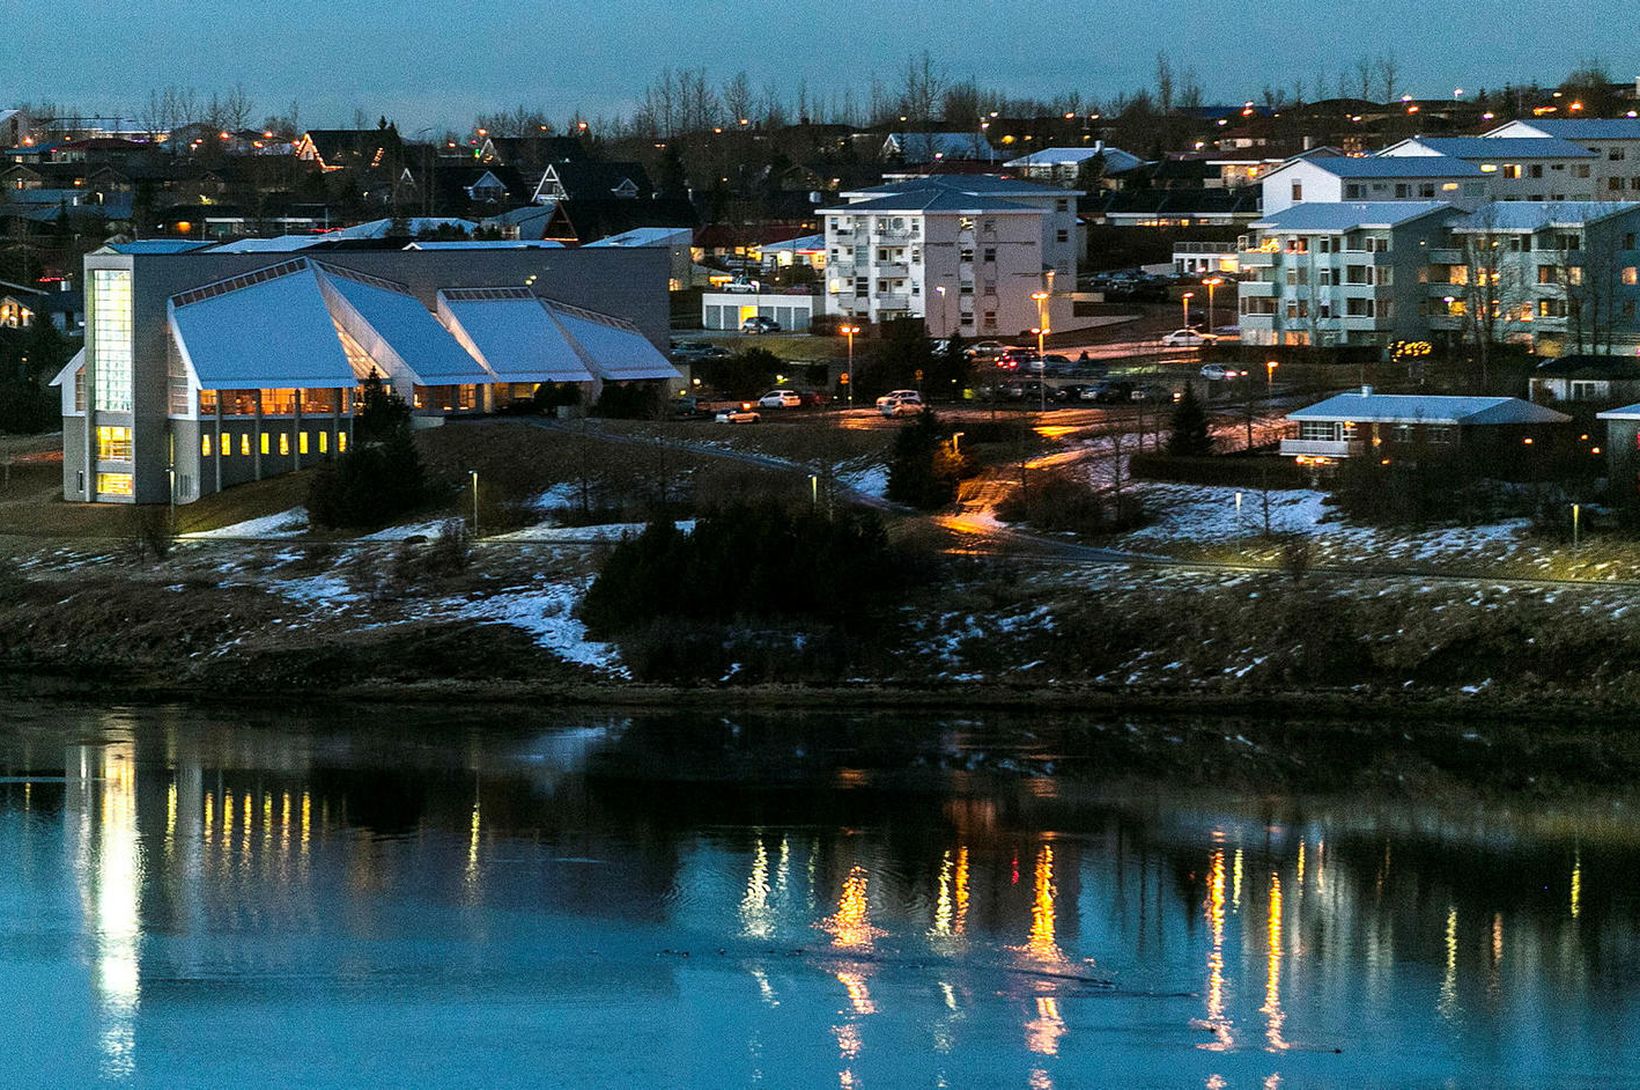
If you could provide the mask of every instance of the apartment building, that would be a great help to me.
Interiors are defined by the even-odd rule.
[[[1458,213],[1446,202],[1375,202],[1299,203],[1254,222],[1237,256],[1241,270],[1251,275],[1238,288],[1242,343],[1258,345],[1326,346],[1377,345],[1424,336],[1429,326],[1422,306],[1429,249],[1445,241],[1444,225]]]
[[[653,247],[550,249],[514,245],[412,248],[357,240],[269,240],[255,250],[166,240],[112,244],[85,258],[88,315],[85,347],[57,378],[64,420],[64,497],[74,502],[187,503],[223,488],[309,465],[347,450],[361,381],[380,378],[426,422],[454,413],[481,413],[533,395],[542,382],[583,383],[589,396],[605,382],[678,381],[662,350],[669,331],[668,252]]]
[[[1640,202],[1602,203],[1499,201],[1450,219],[1446,242],[1429,250],[1426,292],[1431,331],[1471,339],[1479,322],[1489,340],[1524,344],[1535,353],[1635,354],[1640,338]]]
[[[1262,212],[1266,217],[1302,203],[1380,202],[1442,202],[1470,208],[1485,200],[1490,191],[1490,176],[1475,164],[1447,156],[1352,156],[1311,154],[1291,160],[1266,174],[1262,182]]]
[[[1013,336],[1039,325],[1037,292],[1049,292],[1045,307],[1050,329],[1068,322],[1081,245],[1076,210],[1079,191],[984,175],[919,178],[842,194],[849,203],[825,210],[826,312],[872,323],[908,317],[924,319],[932,336]]]
[[[1640,117],[1606,119],[1584,118],[1534,119],[1511,121],[1483,135],[1486,140],[1531,140],[1556,139],[1583,148],[1594,156],[1589,162],[1594,183],[1591,194],[1594,200],[1640,200]]]
[[[1523,137],[1505,141],[1487,137],[1418,137],[1398,142],[1377,153],[1379,158],[1449,158],[1475,165],[1487,178],[1489,196],[1495,200],[1560,201],[1586,201],[1601,199],[1598,191],[1603,187],[1602,156],[1580,144],[1556,137]],[[1635,163],[1635,171],[1640,174],[1640,163]]]

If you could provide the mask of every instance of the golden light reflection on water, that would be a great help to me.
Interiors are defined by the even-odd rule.
[[[1571,917],[1575,920],[1581,916],[1582,888],[1582,880],[1580,850],[1574,857],[1574,862],[1570,878],[1569,908]]]
[[[941,938],[948,938],[953,935],[954,903],[951,886],[953,875],[952,853],[948,850],[943,853],[937,884],[937,889],[933,923],[929,931],[930,937]]]
[[[1279,874],[1271,873],[1267,912],[1267,971],[1265,1001],[1259,1011],[1265,1015],[1267,1048],[1272,1051],[1283,1051],[1291,1047],[1282,1034],[1286,1016],[1281,1003],[1281,974],[1283,954],[1283,897]]]
[[[1436,1008],[1444,1018],[1453,1019],[1459,1014],[1458,997],[1458,942],[1457,938],[1458,920],[1458,909],[1453,904],[1448,910],[1445,932],[1445,970]]]
[[[869,877],[863,866],[855,865],[845,879],[839,898],[836,912],[816,925],[833,936],[833,946],[850,949],[871,950],[875,940],[884,933],[873,926],[870,919],[869,892]]]
[[[102,1074],[109,1080],[128,1081],[136,1071],[135,1021],[141,997],[139,942],[141,926],[140,897],[144,866],[137,824],[137,779],[134,748],[129,743],[71,751],[65,766],[70,770],[71,801],[64,809],[65,822],[77,823],[76,850],[73,864],[85,917],[85,926],[95,950],[94,982],[100,1023],[98,1036]]]
[[[875,1014],[877,1009],[869,991],[866,974],[864,968],[849,968],[840,970],[835,974],[838,981],[844,986],[852,1012],[858,1015],[868,1015]]]
[[[1226,918],[1226,878],[1224,850],[1215,849],[1210,865],[1204,911],[1209,927],[1211,944],[1207,961],[1206,1012],[1203,1027],[1213,1034],[1215,1040],[1199,1045],[1202,1049],[1210,1051],[1228,1051],[1234,1047],[1231,1024],[1225,1013],[1224,937]]]
[[[1056,998],[1048,996],[1038,996],[1035,1000],[1036,1013],[1034,1018],[1026,1023],[1026,1045],[1031,1052],[1041,1055],[1056,1055],[1059,1050],[1059,1043],[1068,1031]]]
[[[1232,884],[1232,904],[1235,911],[1239,912],[1242,901],[1243,873],[1243,852],[1242,848],[1236,848],[1233,859]]]
[[[1054,879],[1054,853],[1052,845],[1044,844],[1039,849],[1034,867],[1031,923],[1026,950],[1035,960],[1047,964],[1058,964],[1064,962],[1064,954],[1057,945],[1056,936],[1057,918],[1056,899],[1057,891]]]

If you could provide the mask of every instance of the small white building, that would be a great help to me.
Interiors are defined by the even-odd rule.
[[[783,332],[805,332],[810,328],[820,298],[812,293],[732,292],[705,292],[702,297],[702,324],[705,329],[717,331],[740,331],[743,322],[752,317],[759,316],[773,319]]]
[[[1391,459],[1412,448],[1438,453],[1456,450],[1460,445],[1496,449],[1501,441],[1536,445],[1544,428],[1568,422],[1572,417],[1521,399],[1508,397],[1378,394],[1368,385],[1358,391],[1339,394],[1307,407],[1289,412],[1286,419],[1296,427],[1297,436],[1282,439],[1280,453],[1303,465],[1322,466],[1365,455]]]
[[[1485,137],[1418,137],[1405,139],[1377,153],[1378,158],[1452,158],[1472,164],[1487,176],[1490,197],[1500,200],[1565,201],[1588,201],[1596,198],[1595,169],[1601,157],[1586,147],[1560,138],[1538,137],[1501,140]]]
[[[1472,163],[1445,156],[1360,157],[1331,155],[1298,157],[1269,172],[1262,180],[1262,212],[1266,217],[1302,203],[1438,201],[1471,208],[1489,195],[1489,175]]]
[[[1640,118],[1632,116],[1606,119],[1586,118],[1532,119],[1511,121],[1486,133],[1484,140],[1514,140],[1557,139],[1582,147],[1593,154],[1592,166],[1594,200],[1640,200]]]
[[[1021,177],[1046,184],[1075,185],[1084,165],[1095,159],[1102,160],[1102,175],[1112,175],[1141,166],[1145,160],[1122,149],[1107,145],[1100,141],[1086,147],[1055,147],[1045,148],[1028,155],[1007,161],[1003,165]]]

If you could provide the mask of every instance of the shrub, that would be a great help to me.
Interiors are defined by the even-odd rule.
[[[1104,497],[1070,471],[1062,470],[1029,477],[1024,485],[999,503],[996,509],[998,517],[1007,522],[1022,523],[1040,531],[1091,534],[1120,531],[1141,525],[1148,516],[1141,499],[1130,493],[1119,496]]]
[[[146,560],[156,562],[163,560],[168,556],[174,544],[174,530],[171,510],[166,506],[145,505],[131,507],[127,515],[126,545],[133,560],[139,562]]]
[[[423,501],[425,490],[424,472],[407,427],[386,440],[368,445],[356,445],[339,459],[321,464],[310,482],[307,506],[312,523],[323,527],[340,528],[376,528],[411,510]]]
[[[1200,456],[1212,454],[1214,447],[1206,411],[1195,392],[1195,384],[1187,382],[1179,400],[1175,403],[1172,416],[1171,429],[1167,444],[1167,452],[1174,456]]]
[[[780,373],[784,365],[778,356],[763,348],[751,347],[727,357],[707,358],[693,364],[693,372],[703,383],[728,397],[740,399],[757,397],[769,389],[776,374]]]
[[[889,499],[924,510],[934,510],[947,506],[955,500],[961,479],[967,474],[965,459],[952,448],[949,431],[930,410],[917,415],[912,424],[899,432],[891,458],[886,494]]]
[[[649,381],[606,382],[592,411],[593,415],[613,419],[654,419],[666,414],[664,383]]]

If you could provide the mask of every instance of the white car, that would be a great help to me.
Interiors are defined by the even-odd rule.
[[[1203,333],[1190,329],[1177,329],[1163,336],[1160,340],[1160,344],[1165,347],[1198,347],[1215,343],[1219,339],[1216,335],[1209,333]]]
[[[880,410],[885,410],[893,404],[903,400],[909,400],[920,403],[921,399],[919,391],[902,389],[903,390],[894,390],[876,399],[875,405]]]
[[[877,408],[884,416],[895,417],[920,413],[925,407],[919,392],[912,390],[902,390],[892,392],[877,400]]]
[[[760,414],[753,408],[752,403],[748,402],[735,406],[726,407],[717,411],[714,417],[715,422],[727,424],[754,424],[760,422],[761,418]]]
[[[1247,372],[1243,370],[1238,370],[1217,364],[1204,365],[1200,370],[1202,377],[1211,381],[1223,381],[1247,376]]]
[[[758,399],[758,405],[763,408],[778,409],[799,408],[802,404],[802,398],[796,391],[788,389],[777,389],[768,392]]]

